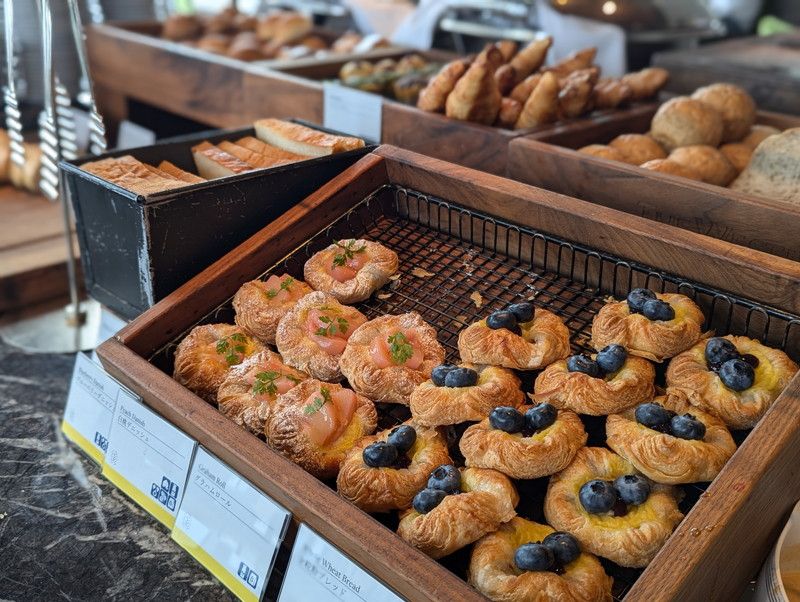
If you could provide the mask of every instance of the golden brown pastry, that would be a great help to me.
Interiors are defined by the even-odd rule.
[[[504,62],[508,62],[517,54],[519,47],[518,43],[512,40],[506,40],[508,39],[495,42],[495,46],[497,47],[501,54]]]
[[[218,54],[225,54],[230,44],[231,38],[229,35],[221,33],[208,33],[197,40],[196,47],[199,49]]]
[[[648,161],[640,165],[643,169],[647,169],[659,172],[682,177],[698,181],[702,181],[700,174],[693,169],[685,165],[678,163],[667,158],[668,159],[656,159]]]
[[[737,173],[743,171],[748,165],[753,152],[752,148],[746,144],[742,143],[728,143],[721,146],[719,150],[730,162],[734,167],[736,169]]]
[[[713,147],[705,145],[691,145],[678,148],[670,152],[669,159],[692,169],[698,173],[704,182],[720,186],[727,186],[736,177],[737,173],[735,168],[723,153]]]
[[[562,566],[558,565],[558,570],[521,570],[515,563],[515,554],[518,548],[524,544],[541,542],[556,531],[550,527],[515,516],[511,521],[500,526],[498,530],[485,536],[476,543],[473,549],[468,572],[469,583],[489,599],[496,602],[611,602],[612,577],[607,576],[597,557],[582,550],[577,558]]]
[[[363,438],[348,452],[341,466],[337,479],[337,490],[340,495],[367,512],[387,512],[391,510],[409,508],[415,495],[425,487],[431,473],[437,467],[451,462],[444,437],[435,429],[422,427],[410,421],[400,426]],[[387,446],[394,448],[389,454],[386,450]],[[409,438],[409,430],[415,434]],[[412,446],[407,447],[409,440]],[[375,446],[379,442],[383,445]]]
[[[655,482],[675,485],[713,480],[735,451],[736,445],[725,424],[714,416],[691,405],[681,392],[672,390],[648,403],[608,417],[606,424],[607,445],[613,450],[632,464],[636,469]],[[673,429],[668,421],[678,415],[677,428]],[[658,404],[659,408],[653,408],[651,404]],[[642,421],[637,420],[637,410]]]
[[[625,162],[625,157],[619,149],[610,146],[599,144],[592,144],[579,148],[577,152],[594,156],[599,158],[618,161]]]
[[[373,402],[338,384],[325,383],[314,379],[307,379],[277,398],[267,419],[265,429],[268,445],[320,479],[335,477],[347,453],[363,436],[373,433],[377,425],[377,415]]]
[[[466,466],[493,469],[516,479],[533,479],[553,474],[567,467],[579,449],[586,444],[587,436],[580,418],[571,410],[557,410],[549,404],[544,403],[536,406],[521,406],[516,410],[526,412],[524,426],[518,431],[519,425],[507,426],[509,409],[502,409],[498,412],[506,421],[493,424],[496,414],[466,429],[459,443],[459,448],[465,459]],[[535,414],[536,418],[527,418],[527,414]]]
[[[551,66],[544,69],[544,71],[553,73],[559,78],[563,78],[576,71],[590,67],[593,63],[597,53],[597,47],[589,47],[572,53],[560,61]]]
[[[520,335],[506,328],[490,328],[487,324],[487,318],[474,323],[460,332],[458,342],[459,353],[463,361],[474,364],[492,365],[521,370],[534,370],[542,368],[559,359],[569,356],[569,331],[559,317],[545,309],[536,309],[533,319],[518,324],[520,331]]]
[[[514,70],[517,84],[539,69],[544,62],[548,51],[553,41],[551,37],[546,37],[534,40],[518,51],[510,60],[510,65]]]
[[[422,110],[432,112],[443,112],[446,105],[447,98],[455,86],[457,81],[463,76],[469,66],[469,62],[462,59],[458,59],[444,65],[441,69],[438,74],[431,78],[428,84],[420,93],[417,102],[417,107]]]
[[[559,90],[558,77],[551,72],[543,73],[541,78],[525,102],[515,125],[515,129],[523,129],[554,122],[557,118],[559,109],[558,98]]]
[[[266,418],[269,414],[271,406],[279,395],[287,392],[302,381],[308,378],[308,375],[285,365],[280,355],[267,349],[250,356],[240,364],[232,367],[218,389],[217,401],[220,412],[255,435],[263,435]]]
[[[496,70],[502,62],[502,56],[496,46],[490,45],[472,62],[462,77],[458,79],[452,91],[447,97],[445,108],[445,114],[451,118],[475,122],[490,125],[496,120],[500,108],[502,96],[494,76]]]
[[[443,362],[444,350],[437,340],[436,330],[425,322],[417,312],[411,312],[406,314],[381,316],[365,323],[354,330],[339,361],[341,371],[355,391],[371,399],[408,405],[411,394],[415,387],[429,378],[433,368]]]
[[[316,291],[301,298],[295,305],[279,322],[275,337],[276,345],[286,364],[309,374],[318,379],[333,382],[341,380],[342,376],[339,366],[339,359],[344,351],[348,339],[355,330],[367,321],[366,317],[355,308],[340,304],[335,298],[321,291]]]
[[[542,77],[542,73],[534,73],[523,80],[514,87],[510,93],[509,97],[523,105],[529,97],[533,90],[535,89]]]
[[[631,101],[637,101],[644,100],[655,96],[660,89],[666,84],[669,78],[669,72],[663,68],[653,67],[649,67],[637,72],[627,74],[621,78],[621,82],[628,85],[632,91]]]
[[[758,341],[747,337],[729,335],[699,342],[689,350],[673,358],[668,367],[666,375],[667,386],[682,391],[693,405],[722,419],[729,428],[736,429],[753,428],[798,370],[798,365],[782,351],[765,346]],[[750,371],[739,365],[724,375],[721,367],[716,373],[706,361],[708,347],[720,339],[731,342],[741,358],[732,355],[731,359],[740,359],[752,367]],[[729,387],[723,381],[722,376],[730,376],[728,380]],[[747,375],[736,372],[750,372],[752,377],[749,381]]]
[[[236,312],[235,321],[246,333],[258,339],[265,344],[274,344],[277,327],[280,320],[296,303],[300,298],[314,291],[305,283],[295,279],[285,273],[281,275],[270,275],[266,281],[254,280],[243,284],[236,293],[233,299],[233,307]]]
[[[410,408],[416,422],[428,426],[439,426],[457,424],[463,422],[484,420],[496,406],[517,406],[523,403],[524,396],[520,388],[520,381],[511,370],[493,366],[481,366],[470,364],[462,364],[458,366],[443,366],[438,368],[432,379],[421,383],[412,392],[410,398]],[[442,375],[453,371],[457,368],[459,373],[450,380],[444,380]],[[458,382],[458,378],[464,378],[463,382]]]
[[[665,150],[670,151],[680,146],[697,145],[706,145],[717,147],[722,140],[724,128],[722,117],[714,108],[700,101],[684,96],[671,99],[660,106],[653,118],[651,125],[651,135]]]
[[[625,162],[635,165],[639,165],[655,159],[661,159],[666,158],[667,154],[663,149],[654,139],[649,136],[641,134],[622,134],[613,139],[609,144],[609,146],[618,150],[622,153]]]
[[[755,124],[751,128],[749,132],[740,142],[755,150],[756,147],[768,137],[773,135],[780,134],[782,131],[775,127],[766,125]]]
[[[202,24],[196,15],[182,14],[172,14],[164,21],[161,34],[164,38],[175,41],[181,41],[191,39],[199,36],[202,30]]]
[[[597,480],[606,482],[606,487],[597,487],[607,493],[607,485],[621,477],[638,474],[632,464],[620,456],[604,448],[583,447],[568,468],[551,477],[544,503],[544,511],[547,521],[556,529],[570,533],[578,539],[582,549],[606,558],[624,567],[640,568],[648,565],[683,517],[676,504],[676,493],[670,485],[650,484],[647,498],[641,503],[612,504],[612,509],[604,512],[588,512],[580,498],[580,490],[590,482]]]
[[[522,110],[522,105],[517,101],[511,98],[507,98],[503,97],[501,101],[501,106],[495,126],[496,126],[512,130]]]
[[[692,94],[692,98],[703,102],[710,106],[722,116],[724,128],[722,142],[734,142],[742,139],[748,133],[755,122],[757,107],[752,97],[741,87],[726,83],[717,83],[699,88]]]
[[[634,289],[629,296],[629,300],[637,291],[646,291],[648,301],[653,295],[657,300],[669,305],[673,313],[673,318],[668,320],[650,319],[635,308],[633,312],[629,303],[625,301],[611,301],[605,304],[596,315],[592,324],[592,346],[598,350],[615,343],[623,346],[631,354],[646,358],[656,362],[661,362],[678,354],[694,345],[702,337],[702,329],[705,319],[699,307],[690,299],[684,295],[668,293],[655,294],[645,289]]]
[[[599,70],[596,66],[573,72],[559,82],[560,88],[558,96],[559,118],[568,119],[577,117],[591,110],[593,99],[593,89],[599,74]]]
[[[263,350],[263,346],[258,340],[246,335],[238,326],[226,324],[209,324],[195,327],[178,345],[175,351],[173,378],[210,403],[215,403],[218,389],[232,367],[241,363],[247,358]]]
[[[304,265],[304,276],[307,283],[316,290],[326,292],[343,303],[353,303],[365,300],[378,289],[385,285],[398,270],[399,260],[395,252],[376,242],[360,239],[343,239],[316,253]]]
[[[617,78],[603,78],[598,81],[593,90],[594,102],[595,108],[599,110],[606,109],[613,109],[623,105],[630,101],[633,96],[633,90],[628,84]]]
[[[437,506],[423,514],[412,508],[402,512],[397,532],[402,539],[435,559],[446,556],[492,532],[515,516],[515,508],[519,500],[517,492],[510,480],[500,473],[492,470],[476,468],[460,469],[460,493],[447,495]]]
[[[260,42],[254,32],[250,31],[244,31],[235,35],[227,49],[226,54],[232,58],[245,61],[253,61],[260,60],[264,58]]]
[[[517,79],[514,68],[508,64],[502,64],[495,72],[495,79],[500,93],[504,96],[509,93],[516,84]]]

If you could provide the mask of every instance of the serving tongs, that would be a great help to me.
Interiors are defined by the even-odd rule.
[[[4,89],[5,119],[6,127],[10,142],[10,160],[19,167],[23,167],[25,162],[25,148],[23,142],[22,124],[16,85],[16,70],[13,39],[14,11],[12,0],[3,0],[4,8],[4,26],[6,53],[7,75],[7,83]]]

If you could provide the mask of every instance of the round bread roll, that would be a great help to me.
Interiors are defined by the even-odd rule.
[[[753,150],[751,147],[743,143],[729,143],[721,146],[719,150],[733,165],[738,172],[740,172],[746,168],[749,163]]]
[[[197,37],[201,34],[202,28],[202,24],[196,15],[179,14],[175,14],[168,17],[164,22],[162,28],[162,37],[174,41],[182,41]]]
[[[651,135],[666,151],[671,151],[678,147],[703,144],[715,147],[721,143],[724,128],[722,119],[718,111],[703,102],[686,97],[676,97],[661,105],[653,118],[651,125]]]
[[[229,35],[218,33],[213,33],[211,34],[206,34],[197,41],[197,48],[214,53],[221,54],[225,54],[230,44],[231,39]]]
[[[623,134],[613,139],[609,144],[609,146],[616,149],[621,152],[626,162],[636,165],[640,165],[648,161],[655,159],[665,158],[667,155],[663,148],[650,136],[642,134]]]
[[[642,164],[640,167],[659,172],[679,176],[698,181],[702,181],[702,177],[698,172],[691,168],[667,158],[668,159],[655,159]]]
[[[245,31],[235,35],[227,49],[226,53],[229,57],[245,61],[254,61],[262,59],[263,55],[261,51],[260,42],[254,32]]]
[[[752,126],[749,133],[741,141],[741,143],[747,145],[753,150],[767,137],[782,133],[779,129],[772,126],[756,124]]]
[[[755,121],[757,108],[754,100],[745,90],[732,84],[722,83],[717,83],[697,89],[692,95],[692,98],[705,103],[710,106],[721,115],[723,122],[723,135],[722,142],[732,142],[741,140],[748,132]]]
[[[578,149],[578,152],[602,158],[624,162],[625,160],[623,153],[619,150],[606,145],[596,144],[592,144]]]
[[[721,186],[727,186],[737,175],[736,167],[716,148],[706,145],[693,145],[677,148],[669,155],[669,159],[695,170],[700,176],[704,182]]]

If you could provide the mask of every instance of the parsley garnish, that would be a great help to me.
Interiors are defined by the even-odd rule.
[[[412,357],[414,353],[414,349],[404,334],[399,332],[388,337],[387,341],[390,345],[389,351],[392,358],[395,363],[402,364]]]
[[[359,248],[353,248],[356,242],[355,240],[351,240],[345,244],[343,244],[339,241],[335,241],[334,244],[338,247],[343,250],[343,252],[335,255],[333,261],[333,266],[344,266],[347,260],[353,259],[355,254],[364,252],[366,248],[366,244],[364,244]]]
[[[321,397],[316,397],[313,402],[305,406],[303,411],[305,415],[309,416],[314,414],[320,410],[322,406],[331,401],[331,397],[329,389],[323,386],[324,387],[320,387],[320,393]]]
[[[228,365],[232,365],[240,363],[244,357],[242,357],[246,352],[246,345],[247,339],[245,335],[241,333],[235,333],[217,341],[216,348],[216,352],[224,356]]]
[[[327,316],[320,316],[319,320],[326,326],[320,328],[316,331],[316,335],[330,337],[336,334],[337,330],[342,334],[346,333],[349,326],[347,321],[345,318],[341,317],[332,318]]]
[[[281,282],[279,289],[269,289],[265,292],[268,299],[272,299],[282,290],[286,291],[288,292],[291,286],[294,282],[293,278],[289,276]]]
[[[278,391],[275,381],[283,376],[296,384],[300,383],[300,379],[293,375],[289,374],[285,374],[275,371],[265,371],[256,374],[256,378],[252,389],[253,395],[264,394],[275,396]]]

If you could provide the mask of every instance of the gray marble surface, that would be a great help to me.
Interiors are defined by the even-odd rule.
[[[227,590],[169,538],[169,532],[100,476],[98,467],[65,441],[59,429],[75,355],[26,354],[0,342],[0,601],[65,600],[234,600]]]

